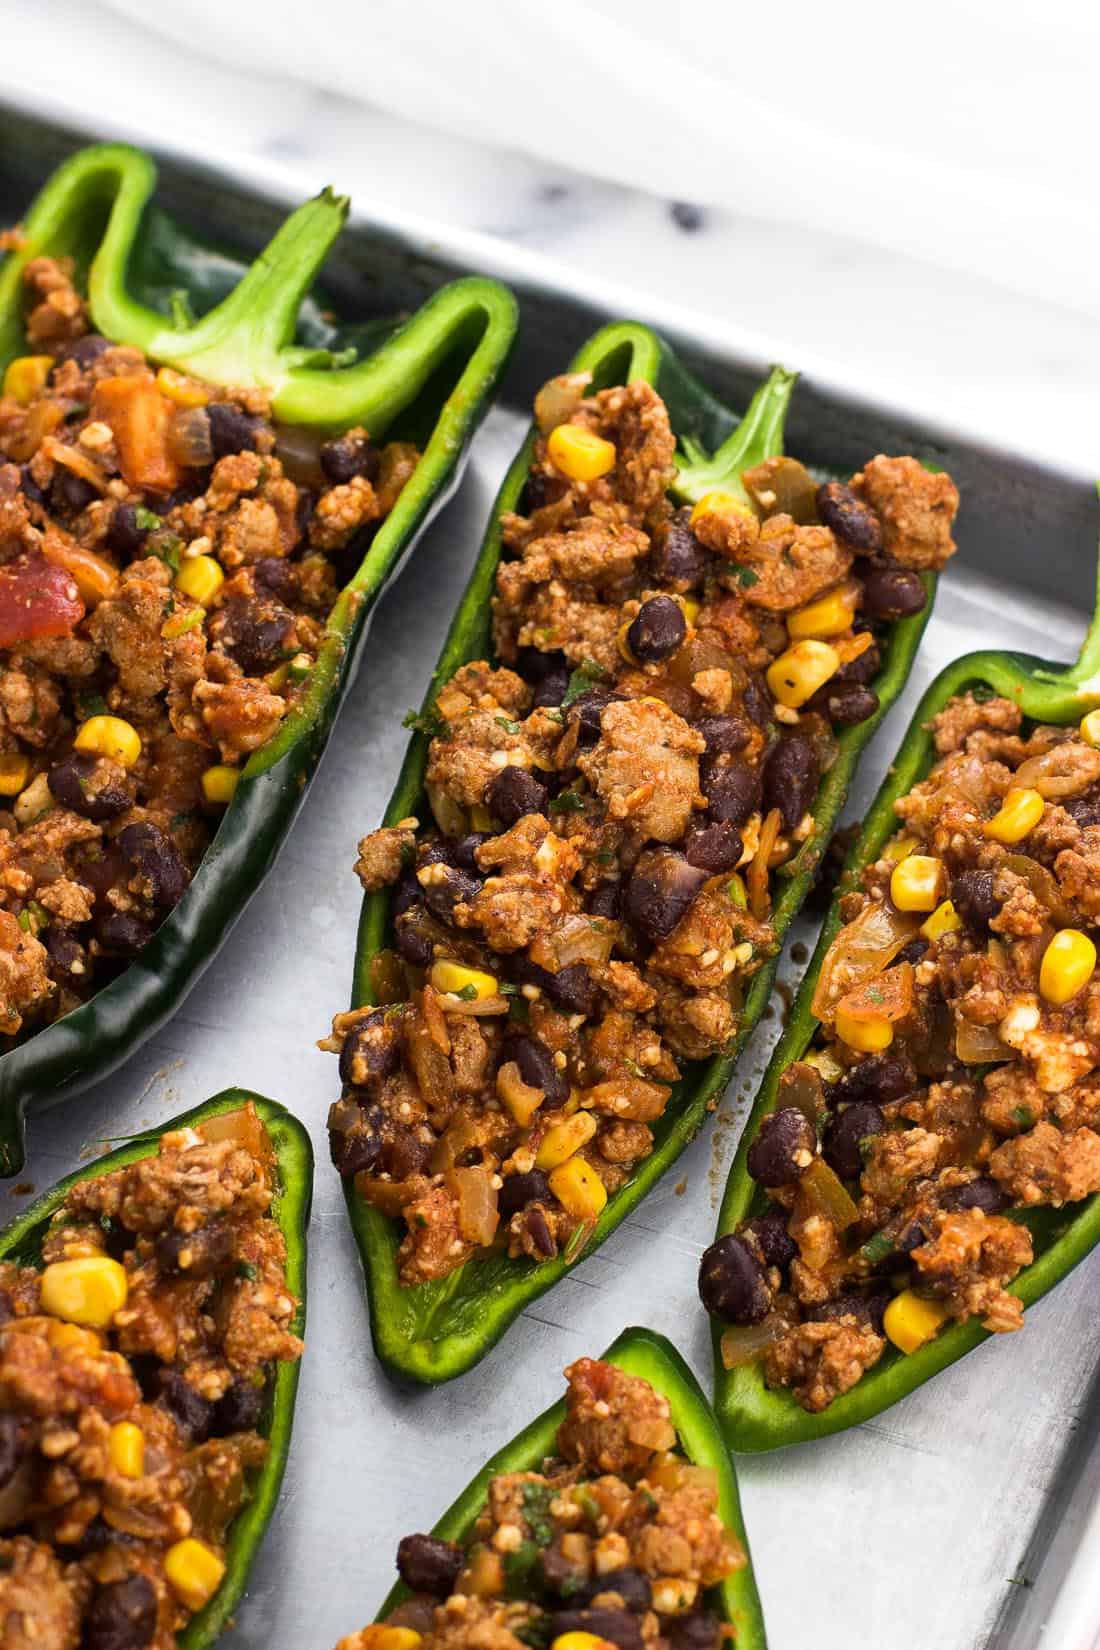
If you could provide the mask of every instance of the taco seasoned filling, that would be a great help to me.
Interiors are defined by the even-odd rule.
[[[954,484],[907,458],[874,457],[848,486],[815,483],[800,463],[778,457],[744,474],[747,503],[712,494],[691,510],[673,508],[674,440],[664,402],[643,380],[590,395],[584,374],[548,383],[535,402],[539,433],[522,515],[506,514],[493,609],[494,659],[464,664],[439,691],[431,712],[425,815],[372,833],[361,842],[357,873],[368,892],[394,885],[393,948],[374,962],[376,1006],[337,1016],[326,1047],[339,1052],[344,1089],[329,1118],[334,1162],[368,1202],[406,1223],[398,1274],[406,1286],[447,1275],[487,1244],[536,1261],[578,1253],[607,1200],[647,1155],[684,1063],[728,1050],[736,1036],[745,984],[775,950],[771,883],[814,838],[817,785],[835,757],[834,729],[873,714],[881,625],[924,606],[923,570],[939,567],[953,551]]]
[[[1100,732],[1095,712],[1079,728],[1024,724],[1011,700],[966,696],[953,699],[931,724],[939,759],[929,775],[896,805],[901,828],[841,907],[845,923],[826,954],[812,1008],[821,1025],[813,1052],[782,1075],[778,1108],[761,1123],[748,1157],[749,1171],[772,1200],[765,1212],[711,1246],[699,1276],[704,1305],[733,1324],[722,1345],[728,1364],[762,1356],[768,1384],[789,1387],[806,1410],[822,1411],[893,1346],[910,1354],[949,1324],[977,1318],[988,1331],[1020,1329],[1024,1308],[1008,1286],[1034,1258],[1028,1211],[1072,1205],[1100,1190],[1100,982],[1095,973],[1100,894]]]

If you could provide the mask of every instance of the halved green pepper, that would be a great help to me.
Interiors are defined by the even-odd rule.
[[[693,1463],[714,1469],[718,1481],[720,1517],[742,1544],[748,1563],[714,1589],[713,1608],[732,1628],[734,1650],[766,1650],[765,1625],[741,1511],[736,1476],[710,1406],[688,1365],[667,1338],[644,1328],[625,1329],[600,1358],[644,1380],[666,1397],[684,1456]],[[565,1415],[564,1397],[534,1420],[508,1444],[494,1454],[430,1532],[438,1538],[459,1543],[466,1541],[486,1502],[489,1483],[496,1475],[540,1469],[542,1462],[554,1453],[556,1435]],[[376,1619],[382,1621],[409,1593],[403,1583],[398,1583],[387,1597]]]
[[[966,655],[945,668],[925,692],[847,860],[826,921],[745,1128],[725,1189],[716,1238],[731,1232],[763,1208],[766,1198],[748,1171],[747,1154],[762,1119],[776,1107],[781,1074],[807,1053],[819,1026],[811,1005],[824,957],[842,924],[838,902],[846,891],[858,886],[863,869],[875,861],[899,826],[894,804],[926,776],[937,757],[928,723],[954,696],[974,690],[1016,701],[1028,721],[1071,725],[1100,703],[1100,577],[1098,573],[1097,607],[1076,664],[1067,668],[1019,653],[983,651]],[[871,1418],[990,1337],[977,1319],[949,1326],[909,1356],[891,1346],[857,1384],[818,1414],[806,1413],[787,1389],[768,1389],[758,1363],[726,1369],[720,1356],[721,1324],[714,1322],[716,1376],[715,1407],[729,1447],[742,1452],[762,1451],[827,1436]],[[1032,1233],[1036,1259],[1008,1288],[1029,1306],[1062,1279],[1100,1240],[1100,1194],[1070,1208],[1042,1208],[1020,1216]]]
[[[151,1131],[135,1136],[120,1147],[64,1179],[33,1202],[0,1233],[0,1261],[36,1267],[50,1222],[72,1185],[110,1173],[157,1152],[160,1136],[172,1130],[195,1127],[252,1103],[264,1125],[276,1162],[276,1195],[270,1211],[286,1240],[286,1284],[300,1304],[288,1328],[301,1338],[306,1327],[307,1237],[313,1186],[313,1154],[309,1137],[302,1125],[281,1105],[240,1088],[229,1088]],[[202,1650],[214,1643],[241,1601],[252,1563],[276,1505],[288,1455],[299,1374],[298,1361],[277,1364],[257,1429],[269,1444],[263,1465],[250,1481],[248,1501],[230,1528],[226,1551],[226,1572],[217,1593],[177,1637],[180,1650]]]
[[[23,1159],[23,1113],[28,1106],[51,1104],[110,1072],[177,1008],[273,864],[319,761],[337,711],[356,673],[373,606],[404,557],[457,484],[466,453],[502,372],[515,334],[517,305],[509,292],[491,279],[469,278],[446,285],[403,325],[333,326],[308,291],[348,214],[348,200],[326,191],[294,212],[251,266],[207,248],[149,204],[157,175],[150,156],[123,145],[82,149],[54,173],[24,217],[22,246],[0,265],[0,369],[25,350],[21,275],[31,257],[72,256],[97,329],[113,340],[143,349],[151,359],[231,387],[259,386],[270,392],[274,415],[284,423],[337,431],[363,423],[374,438],[411,439],[423,450],[420,463],[328,617],[325,639],[304,695],[271,742],[251,756],[211,847],[184,897],[137,959],[92,999],[0,1057],[0,1175],[17,1173]],[[364,345],[371,353],[354,365],[339,364]]]
[[[398,1225],[360,1198],[349,1178],[344,1191],[368,1282],[375,1351],[390,1370],[429,1384],[452,1379],[482,1358],[522,1309],[560,1280],[571,1261],[565,1254],[538,1265],[497,1251],[473,1259],[441,1281],[402,1289],[397,1278]],[[776,368],[740,420],[710,394],[654,332],[637,323],[616,323],[603,328],[582,347],[570,370],[591,372],[595,389],[640,378],[652,383],[666,403],[674,432],[686,453],[672,494],[694,500],[711,490],[738,491],[741,472],[782,451],[783,424],[795,377]],[[771,918],[781,939],[805,898],[862,749],[903,686],[931,608],[935,578],[925,574],[928,597],[923,612],[893,624],[883,644],[883,666],[875,684],[881,708],[864,722],[838,731],[836,759],[820,785],[814,810],[818,828],[795,859],[781,869]],[[688,1145],[729,1080],[736,1059],[769,1000],[778,958],[774,957],[751,980],[735,1045],[729,1054],[696,1064],[676,1087],[663,1117],[654,1126],[654,1149],[607,1204],[586,1246],[588,1254],[615,1229]],[[532,430],[504,479],[475,568],[441,654],[425,700],[425,719],[440,688],[465,661],[487,656],[491,650],[490,602],[501,551],[500,515],[518,508],[532,460],[537,432]],[[389,899],[385,893],[366,896],[359,926],[352,1007],[374,1002],[370,965],[389,940]],[[430,738],[422,732],[413,738],[383,823],[389,826],[409,816],[427,817],[422,791]]]

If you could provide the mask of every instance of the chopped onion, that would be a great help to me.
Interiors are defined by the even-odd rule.
[[[916,934],[919,926],[919,916],[902,913],[886,900],[873,900],[868,902],[856,918],[841,929],[826,954],[812,1002],[812,1013],[820,1020],[831,1023],[838,1000],[859,985],[887,968],[897,954]]]
[[[912,965],[904,961],[865,981],[844,995],[837,1004],[837,1011],[842,1010],[848,1018],[857,1021],[883,1018],[893,1023],[904,1020],[912,1010],[914,981]]]
[[[484,1166],[475,1166],[467,1168],[454,1168],[447,1179],[458,1198],[458,1225],[461,1236],[468,1242],[482,1246],[492,1243],[499,1222],[497,1192],[492,1183],[492,1172]]]
[[[428,781],[425,789],[434,818],[443,834],[450,837],[460,837],[467,834],[469,827],[465,810],[437,784]]]
[[[1063,900],[1060,888],[1053,874],[1044,866],[1029,856],[1021,854],[1008,854],[1003,861],[1004,866],[1025,881],[1038,902],[1049,912],[1059,927],[1074,927],[1075,919],[1072,912]]]
[[[538,935],[529,948],[530,959],[538,966],[554,974],[575,963],[602,964],[608,960],[613,949],[619,924],[607,919],[595,919],[577,914],[565,918],[554,928]]]
[[[560,425],[569,421],[581,404],[585,391],[591,383],[591,374],[582,372],[564,374],[551,378],[537,393],[534,404],[535,418],[541,433],[545,435]]]
[[[181,408],[175,411],[169,422],[166,441],[169,453],[176,462],[186,468],[203,468],[213,461],[213,450],[211,438],[209,417],[204,407]]]
[[[320,449],[326,439],[322,433],[314,429],[278,424],[276,428],[275,452],[282,463],[286,475],[299,486],[319,490],[328,484],[320,463]]]
[[[799,1179],[799,1195],[811,1209],[825,1217],[838,1230],[843,1230],[859,1220],[858,1208],[843,1184],[823,1158],[817,1157]]]
[[[769,459],[742,474],[742,482],[759,514],[765,518],[782,513],[790,515],[797,525],[805,525],[817,522],[816,494],[817,485],[810,473],[802,463],[795,459],[784,456]]]
[[[1060,799],[1082,793],[1100,777],[1100,754],[1079,742],[1067,740],[1023,762],[1016,771],[1013,780],[1014,786],[1037,790],[1046,800]]]
[[[956,1012],[955,1023],[956,1027],[955,1050],[957,1058],[965,1064],[983,1064],[996,1061],[1003,1061],[1012,1057],[1012,1052],[1002,1041],[995,1027],[977,1025]]]
[[[728,1327],[721,1336],[720,1347],[723,1364],[727,1370],[757,1361],[767,1348],[780,1340],[787,1331],[788,1325],[779,1314],[772,1313],[756,1324]]]

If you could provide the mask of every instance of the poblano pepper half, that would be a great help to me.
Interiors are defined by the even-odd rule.
[[[30,1107],[54,1103],[108,1073],[173,1012],[216,951],[274,861],[316,768],[339,706],[354,677],[375,603],[415,541],[457,484],[469,445],[504,366],[515,333],[516,305],[507,290],[491,280],[467,278],[444,287],[403,324],[334,325],[309,290],[348,215],[348,200],[327,190],[292,213],[251,266],[205,247],[151,204],[157,171],[146,153],[112,144],[79,151],[51,177],[25,215],[20,242],[0,264],[0,370],[25,351],[21,277],[29,260],[41,256],[73,259],[97,329],[112,341],[138,347],[153,361],[226,387],[265,390],[280,423],[334,433],[364,424],[373,436],[412,440],[422,450],[419,464],[326,619],[324,639],[303,693],[274,736],[248,759],[214,841],[184,896],[130,966],[89,1000],[0,1056],[0,1174],[14,1174],[22,1162],[23,1113]],[[346,364],[365,343],[366,358]]]

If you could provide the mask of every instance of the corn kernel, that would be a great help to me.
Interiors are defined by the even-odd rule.
[[[175,584],[185,594],[204,607],[208,607],[217,595],[224,582],[224,574],[220,565],[213,556],[199,555],[184,559],[176,576]]]
[[[885,848],[881,857],[893,863],[898,863],[914,852],[918,844],[918,839],[908,835],[903,835],[893,839]]]
[[[944,868],[941,861],[931,856],[913,853],[905,857],[895,868],[891,876],[890,891],[892,902],[900,912],[931,912],[936,908],[944,881]]]
[[[214,805],[227,805],[233,799],[240,777],[240,770],[225,764],[216,764],[203,771],[201,778],[201,783],[204,797],[207,803]]]
[[[118,1262],[107,1256],[91,1256],[50,1263],[41,1275],[40,1300],[44,1312],[67,1322],[98,1329],[108,1328],[117,1311],[125,1304],[129,1292],[126,1272]]]
[[[855,1019],[839,1009],[834,1023],[837,1037],[848,1046],[860,1052],[872,1053],[884,1051],[893,1041],[893,1024],[883,1016],[876,1016],[866,1019]]]
[[[610,472],[618,461],[615,445],[579,425],[561,424],[552,431],[548,439],[547,453],[555,468],[572,480],[580,482],[591,482]]]
[[[681,597],[680,602],[688,626],[694,626],[697,621],[701,605],[698,601],[688,597]]]
[[[733,514],[755,518],[755,514],[749,505],[735,495],[725,491],[713,491],[704,495],[693,507],[690,519],[692,527],[703,516]]]
[[[1079,725],[1079,733],[1083,740],[1089,745],[1095,748],[1100,748],[1100,707],[1090,712],[1083,717]]]
[[[947,899],[940,902],[921,926],[920,934],[930,941],[934,941],[946,934],[958,931],[964,926],[951,899]]]
[[[551,1190],[568,1213],[583,1221],[595,1222],[607,1201],[607,1191],[595,1169],[584,1158],[575,1156],[552,1170],[548,1177]]]
[[[201,383],[168,367],[161,367],[156,374],[157,387],[164,396],[183,408],[193,408],[206,405],[211,399],[209,390]]]
[[[363,1642],[363,1650],[415,1650],[422,1640],[422,1635],[414,1629],[402,1626],[393,1626],[383,1623],[370,1625],[361,1635]]]
[[[946,1308],[938,1302],[919,1296],[909,1289],[905,1289],[891,1300],[884,1313],[884,1329],[888,1338],[898,1349],[907,1354],[913,1353],[933,1338],[948,1316]]]
[[[536,1167],[543,1170],[555,1168],[564,1163],[595,1135],[597,1127],[595,1120],[588,1111],[578,1111],[564,1121],[551,1127],[541,1141],[536,1154]]]
[[[429,976],[430,983],[437,992],[463,996],[471,1000],[484,1000],[498,994],[499,986],[497,978],[491,974],[447,960],[437,960],[432,966]]]
[[[766,679],[773,697],[779,704],[792,709],[798,709],[836,673],[840,662],[836,650],[826,642],[808,639],[796,643],[777,658],[767,670]]]
[[[616,638],[619,654],[628,665],[637,666],[639,662],[630,649],[628,637],[632,621],[628,620],[619,627]]]
[[[3,385],[3,395],[12,397],[21,405],[28,405],[44,388],[54,363],[53,356],[43,355],[18,357],[10,362],[4,374]]]
[[[74,739],[74,745],[77,749],[109,758],[131,769],[141,756],[142,742],[135,728],[122,718],[109,715],[95,715],[80,725]]]
[[[1037,790],[1014,787],[1008,791],[998,812],[984,824],[984,835],[1004,844],[1015,844],[1024,839],[1041,819],[1044,809],[1044,799]]]
[[[1057,932],[1047,946],[1040,965],[1039,990],[1044,999],[1057,1006],[1065,1005],[1089,982],[1095,970],[1097,958],[1096,947],[1090,938],[1079,930],[1065,929]]]
[[[20,754],[15,755],[0,755],[0,796],[16,796],[26,785],[30,767],[29,758]]]
[[[225,1573],[225,1564],[217,1554],[204,1543],[191,1536],[171,1545],[164,1556],[164,1572],[166,1580],[179,1600],[191,1611],[198,1611],[213,1597]]]
[[[143,1476],[145,1440],[141,1429],[135,1423],[122,1421],[111,1426],[108,1443],[111,1462],[117,1472],[131,1480]]]
[[[787,631],[792,640],[819,639],[843,634],[850,628],[855,606],[855,594],[845,587],[820,597],[787,617]]]
[[[597,1635],[583,1630],[574,1630],[557,1635],[552,1642],[550,1650],[602,1650],[606,1642]]]
[[[101,1337],[93,1330],[84,1328],[54,1318],[50,1323],[47,1332],[47,1339],[51,1347],[59,1351],[78,1351],[86,1357],[95,1357],[102,1349]]]
[[[488,808],[482,804],[475,804],[470,811],[470,822],[473,831],[481,833],[492,832],[492,817]]]

